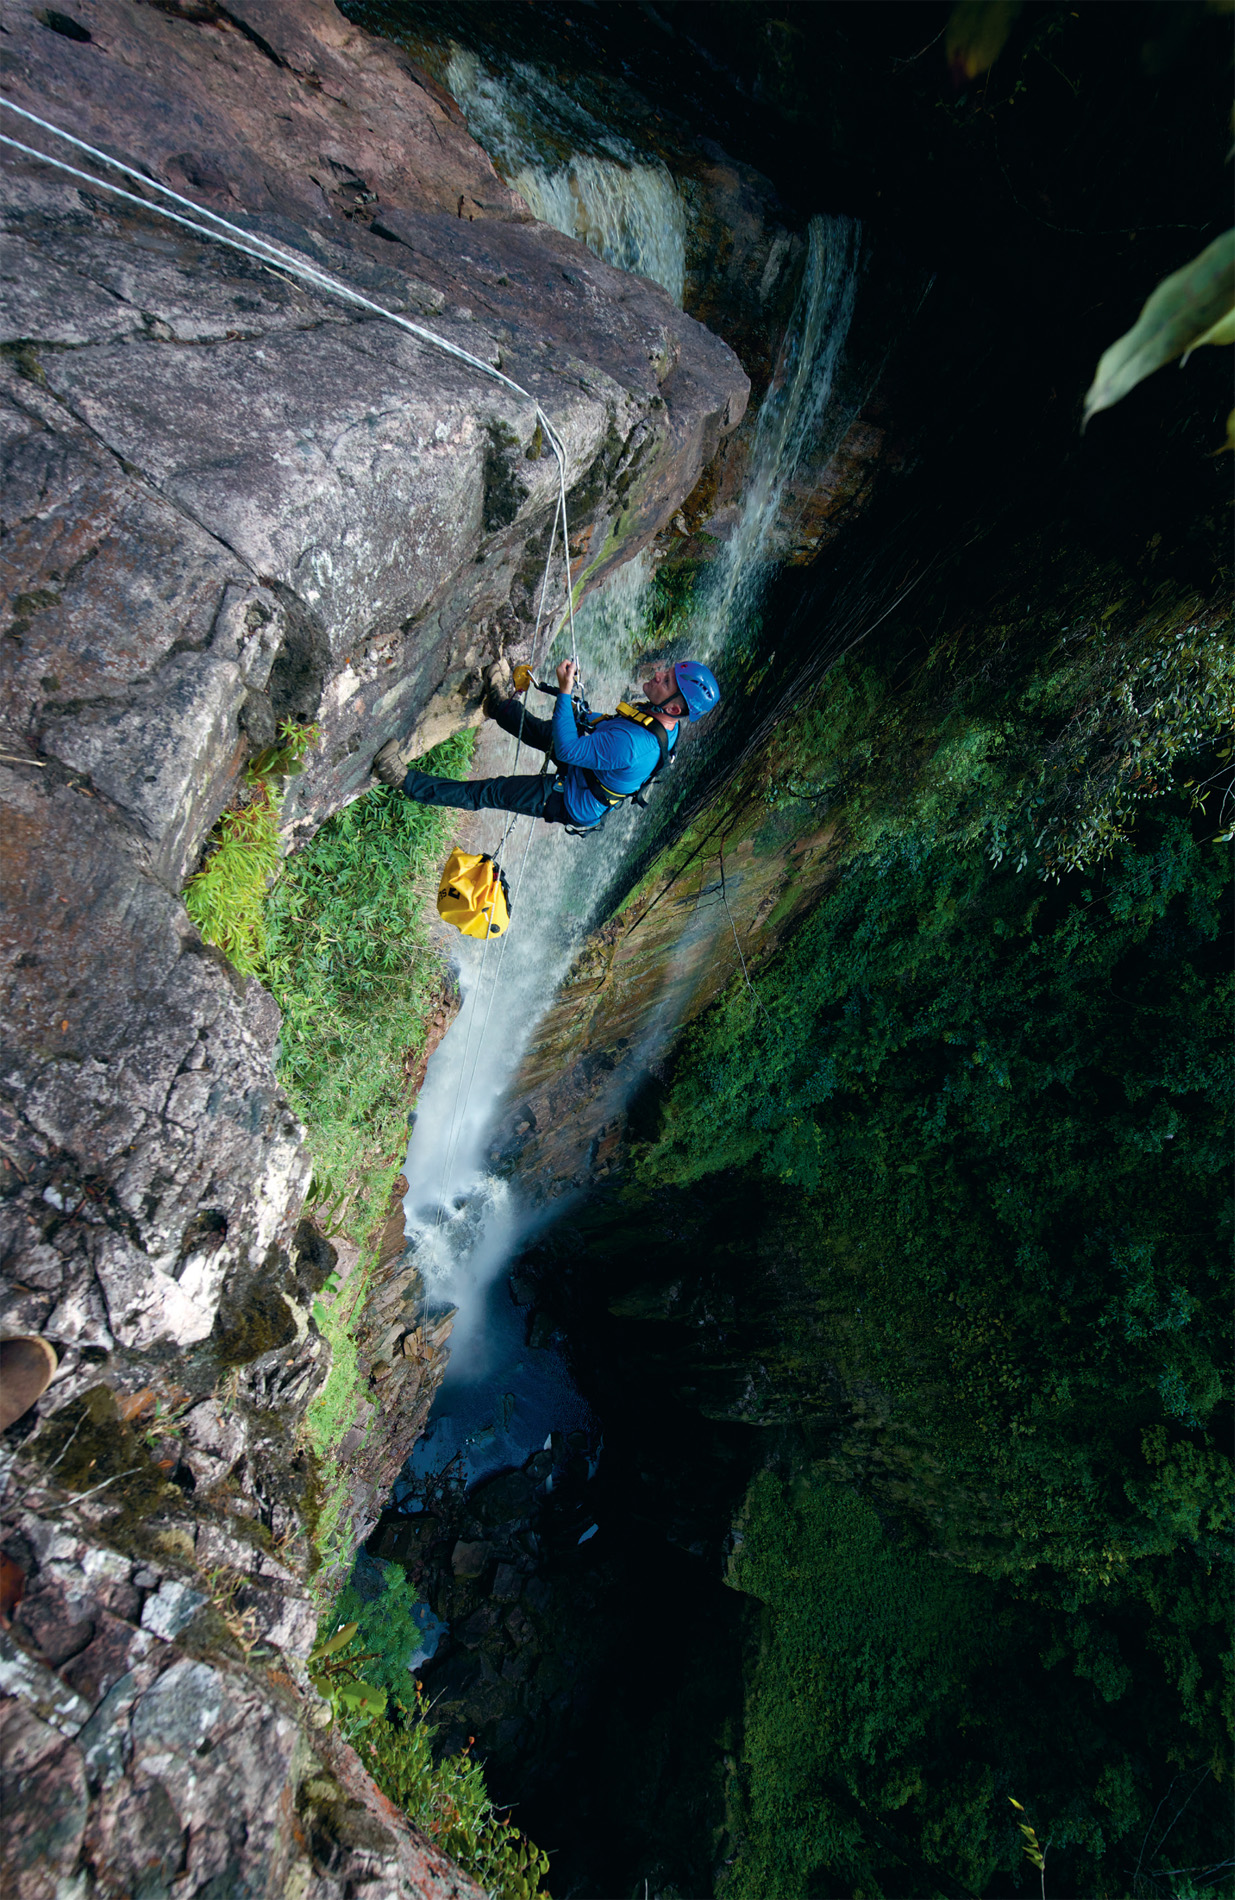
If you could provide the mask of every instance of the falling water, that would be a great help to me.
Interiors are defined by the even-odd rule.
[[[474,54],[456,45],[445,70],[445,83],[463,110],[470,129],[538,219],[582,242],[607,262],[658,281],[680,308],[684,296],[687,212],[666,166],[601,124],[541,70],[516,62],[500,76],[483,66]],[[575,149],[555,158],[550,147],[565,136]]]
[[[699,658],[718,659],[734,633],[741,631],[754,613],[774,559],[777,527],[789,488],[805,463],[818,461],[834,447],[849,418],[838,416],[828,430],[836,371],[843,354],[855,303],[860,227],[849,218],[816,216],[809,222],[803,278],[772,383],[758,413],[742,507],[735,530],[717,564],[691,634]]]
[[[594,898],[627,851],[637,811],[619,808],[608,817],[600,833],[585,839],[568,838],[560,828],[489,812],[478,817],[468,836],[476,848],[499,854],[512,894],[512,926],[498,941],[459,940],[456,951],[464,1005],[430,1063],[406,1162],[408,1236],[431,1299],[457,1307],[452,1338],[452,1368],[477,1373],[484,1362],[478,1333],[486,1289],[527,1231],[530,1218],[507,1183],[487,1171],[487,1153],[496,1111],[531,1036],[591,923]],[[647,617],[650,566],[645,556],[622,567],[575,615],[580,658],[590,697],[598,707],[611,706],[631,691],[637,652]],[[493,730],[494,773],[516,770],[514,739]],[[542,755],[523,751],[517,770],[537,770]]]

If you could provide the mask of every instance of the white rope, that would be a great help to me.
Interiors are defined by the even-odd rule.
[[[1,133],[0,143],[83,182],[187,228],[198,235],[235,249],[263,264],[285,270],[306,283],[396,325],[417,340],[438,349],[530,402],[557,461],[559,496],[557,515],[563,522],[566,599],[564,617],[569,623],[572,655],[577,660],[567,521],[566,452],[558,433],[533,394],[495,366],[445,338],[374,301],[344,282],[259,234],[249,232],[166,185],[0,95],[0,106],[195,214],[190,218]]]

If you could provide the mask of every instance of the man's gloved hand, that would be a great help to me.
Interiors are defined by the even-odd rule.
[[[533,683],[533,676],[532,669],[527,664],[519,663],[513,669],[513,690],[517,695],[526,692]]]

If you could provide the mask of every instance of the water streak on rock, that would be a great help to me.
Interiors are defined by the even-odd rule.
[[[540,69],[517,63],[501,76],[485,68],[472,52],[455,46],[446,68],[446,83],[465,114],[470,129],[538,219],[579,240],[607,262],[660,283],[680,308],[683,301],[686,261],[686,208],[669,171],[663,163],[600,123]],[[563,161],[559,147],[564,136],[575,147]]]
[[[720,657],[734,633],[746,633],[776,554],[776,532],[787,488],[807,460],[818,461],[840,442],[851,417],[830,415],[836,373],[845,348],[856,297],[861,226],[846,217],[816,216],[811,220],[802,283],[771,386],[759,408],[745,494],[735,530],[717,567],[697,621],[695,645],[700,658]]]

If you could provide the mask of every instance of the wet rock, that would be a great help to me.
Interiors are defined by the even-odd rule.
[[[469,1507],[480,1522],[488,1527],[518,1523],[529,1517],[533,1500],[533,1485],[524,1472],[514,1471],[500,1475],[477,1486],[469,1496]]]
[[[531,1350],[542,1350],[551,1346],[558,1335],[557,1324],[550,1315],[542,1311],[535,1314],[529,1334],[528,1343]]]
[[[524,1579],[520,1573],[509,1564],[498,1564],[491,1590],[491,1596],[495,1602],[514,1602],[521,1593]]]
[[[522,1608],[517,1606],[506,1614],[506,1627],[513,1641],[518,1645],[523,1645],[532,1640],[535,1634],[534,1626]]]
[[[475,1579],[482,1575],[491,1560],[493,1552],[491,1544],[483,1541],[472,1541],[460,1540],[455,1543],[451,1555],[451,1568],[455,1577],[462,1579]]]
[[[480,1647],[499,1625],[500,1611],[492,1604],[485,1604],[457,1626],[454,1633],[459,1643],[465,1648],[474,1649]]]
[[[529,1579],[524,1588],[523,1601],[534,1614],[542,1618],[548,1614],[552,1605],[552,1588],[544,1577],[538,1575]]]
[[[381,1529],[375,1542],[370,1546],[375,1556],[382,1560],[410,1564],[423,1557],[442,1533],[442,1525],[438,1519],[424,1520],[400,1518],[387,1520]]]

